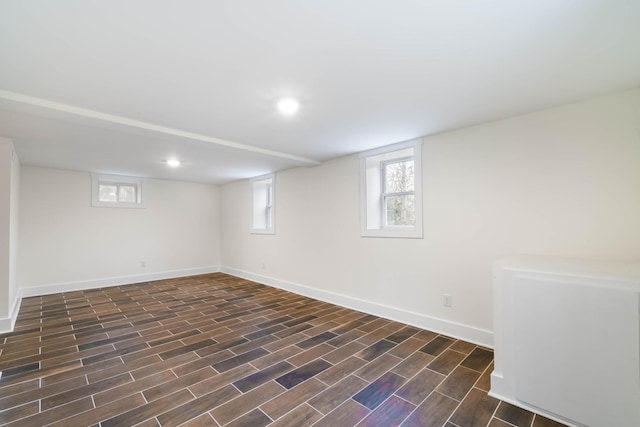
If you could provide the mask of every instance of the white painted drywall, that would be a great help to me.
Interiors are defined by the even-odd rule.
[[[220,259],[219,188],[213,185],[149,179],[145,183],[146,209],[102,208],[91,206],[91,178],[89,173],[23,166],[21,176],[20,241],[19,256],[19,285],[29,295],[28,288],[63,284],[86,283],[108,284],[110,278],[125,278],[117,282],[135,281],[146,276],[158,277],[165,273],[217,268]]]
[[[20,190],[19,186],[21,169],[19,158],[12,145],[11,154],[11,180],[9,214],[10,217],[9,228],[9,316],[15,315],[12,310],[19,308],[15,306],[18,296],[17,266],[18,260],[19,236],[19,216]]]
[[[640,88],[425,138],[423,148],[424,239],[363,238],[359,236],[358,156],[343,157],[312,168],[298,168],[277,174],[277,235],[250,235],[250,181],[234,182],[221,187],[222,265],[233,271],[275,282],[302,285],[329,296],[336,294],[347,297],[357,305],[364,300],[378,305],[380,312],[408,312],[445,321],[451,326],[442,332],[454,331],[456,323],[469,326],[462,338],[481,340],[473,329],[487,332],[490,341],[492,326],[492,261],[510,254],[523,253],[593,259],[625,260],[640,259]],[[443,308],[442,294],[453,295],[453,308]]]
[[[14,318],[12,318],[18,296],[16,276],[17,251],[18,243],[18,220],[19,190],[18,186],[20,169],[19,159],[15,153],[12,140],[0,137],[0,331],[11,329]]]

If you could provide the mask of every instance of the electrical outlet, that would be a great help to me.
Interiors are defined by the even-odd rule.
[[[443,297],[443,306],[451,308],[452,306],[452,296],[447,294],[444,294]]]

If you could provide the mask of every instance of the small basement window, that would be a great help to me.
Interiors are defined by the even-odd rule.
[[[114,175],[92,174],[92,206],[97,207],[113,207],[136,208],[144,208],[143,197],[143,180],[138,178]]]
[[[275,174],[264,176],[252,180],[252,233],[261,234],[275,234]]]
[[[361,191],[361,235],[368,237],[387,237],[422,238],[421,151],[421,140],[415,140],[383,147],[360,153]]]

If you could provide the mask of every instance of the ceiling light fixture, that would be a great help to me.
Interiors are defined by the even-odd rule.
[[[170,159],[166,161],[167,165],[174,168],[180,166],[181,162],[179,160],[175,159]]]
[[[300,104],[296,99],[290,98],[283,98],[277,103],[277,107],[280,112],[287,115],[296,113],[299,110]]]

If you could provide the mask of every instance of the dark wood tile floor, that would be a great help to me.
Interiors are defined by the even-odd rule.
[[[493,356],[490,350],[462,341],[220,273],[199,276],[29,298],[23,300],[14,333],[0,335],[0,424],[15,426],[237,426],[431,426],[548,427],[561,425],[487,396]]]

